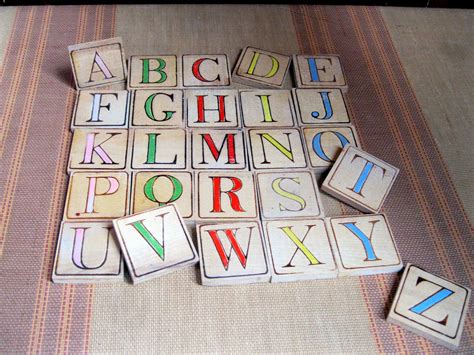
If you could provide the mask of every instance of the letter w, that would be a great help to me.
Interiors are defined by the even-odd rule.
[[[236,234],[239,229],[231,230],[232,229],[214,230],[209,230],[208,232],[211,238],[218,253],[222,263],[227,272],[232,251],[234,250],[241,265],[245,270],[247,263],[247,258],[249,250],[253,227],[248,227],[249,231],[249,236],[247,248],[246,252],[243,251],[241,247],[236,238]],[[231,244],[229,253],[226,252],[223,245],[221,240],[218,234],[219,231],[223,231]]]

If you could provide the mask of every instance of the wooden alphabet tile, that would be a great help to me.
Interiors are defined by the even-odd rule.
[[[119,246],[117,243],[111,222],[63,222],[59,233],[52,275],[52,281],[55,283],[91,283],[111,281],[124,281],[124,269],[122,257]]]
[[[129,197],[129,174],[126,172],[115,171],[99,172],[75,172],[70,176],[64,214],[64,220],[108,220],[124,216],[128,213]]]
[[[254,178],[251,172],[243,171],[221,171],[217,172],[199,172],[197,175],[197,197],[196,201],[198,213],[198,218],[205,219],[228,219],[257,218],[258,214],[256,192],[254,182]]]
[[[194,190],[192,173],[188,172],[164,171],[139,171],[133,173],[131,205],[131,213],[135,213],[142,212],[146,210],[163,206],[172,203],[176,206],[183,218],[191,218],[193,215],[193,197]]]
[[[77,92],[75,107],[71,123],[71,130],[78,128],[128,128],[129,92],[126,90],[82,90]]]
[[[233,170],[237,169],[241,170],[247,168],[247,157],[245,149],[244,133],[240,130],[220,130],[216,129],[200,130],[195,129],[191,133],[192,168],[197,169],[202,169],[215,170],[228,169]]]
[[[199,90],[185,90],[185,101],[187,113],[187,126],[197,128],[206,128],[210,127],[219,128],[235,128],[240,127],[239,111],[238,90],[223,89],[203,89]]]
[[[127,152],[128,140],[128,129],[99,129],[77,129],[74,131],[69,158],[68,170],[118,170],[125,169],[128,165],[128,156]]]
[[[282,170],[277,172],[257,173],[258,189],[261,216],[265,219],[271,219],[319,217],[323,215],[321,200],[316,182],[310,172],[306,171],[286,171]]]
[[[334,163],[344,147],[349,144],[356,146],[360,146],[360,145],[357,133],[354,127],[350,125],[324,125],[313,128],[303,128],[303,133],[310,164],[317,172],[323,172],[330,168]]]
[[[299,121],[302,125],[313,125],[339,123],[350,123],[350,120],[342,93],[340,89],[292,89],[293,97],[294,97]]]
[[[272,274],[271,282],[282,282],[331,278],[337,277],[338,270],[331,247],[326,226],[324,219],[311,219],[307,220],[276,220],[264,222],[264,231],[268,247],[269,260],[271,260]]]
[[[183,220],[173,204],[124,217],[113,221],[117,237],[133,282],[135,284],[160,276],[197,263],[199,259],[188,231]]]
[[[307,166],[305,155],[299,130],[288,128],[282,129],[251,129],[248,131],[249,137],[250,154],[252,161],[252,169],[286,169],[303,168]]]
[[[178,64],[179,62],[177,56],[173,55],[142,55],[138,56],[130,56],[129,63],[128,88],[131,89],[152,89],[177,88],[182,85],[179,81],[181,69]]]
[[[269,87],[282,88],[291,60],[291,56],[286,55],[250,47],[246,47],[242,52],[234,69],[232,77],[235,82],[237,82],[257,87]]]
[[[69,54],[77,89],[81,89],[101,86],[118,83],[125,82],[126,78],[126,65],[123,52],[122,39],[118,37],[109,39],[72,45],[68,47]]]
[[[346,92],[347,89],[347,83],[344,75],[339,56],[335,55],[320,55],[316,56],[310,55],[293,55],[294,71],[297,87],[302,88],[338,88]]]
[[[134,127],[184,127],[183,90],[136,90],[133,95],[132,103],[131,126]]]
[[[130,147],[132,158],[131,165],[132,169],[148,170],[153,169],[187,169],[187,137],[185,129],[173,129],[149,128],[147,129],[135,129],[132,134],[130,142]]]
[[[182,55],[183,87],[203,87],[230,86],[230,72],[228,62],[227,55],[223,54],[219,54],[215,55]]]
[[[290,90],[260,89],[262,90],[240,90],[241,107],[243,124],[246,127],[254,128],[267,127],[271,128],[280,127],[294,127],[296,120],[296,114]]]
[[[264,282],[269,282],[271,277],[261,228],[259,222],[253,221],[243,222],[230,222],[215,224],[197,224],[197,232],[198,246],[200,257],[200,267],[202,284],[206,286],[216,286],[242,284]]]
[[[334,241],[334,252],[339,268],[339,275],[344,276],[368,275],[397,272],[404,266],[397,249],[393,235],[385,215],[381,214],[372,214],[370,215],[346,216],[329,218],[332,237]]]
[[[398,325],[419,335],[429,339],[452,350],[456,350],[460,343],[470,298],[471,290],[468,288],[443,278],[432,274],[412,264],[408,264],[405,269],[387,318],[388,322]]]
[[[395,180],[398,174],[399,169],[351,145],[347,145],[340,154],[327,176],[322,185],[322,190],[356,208],[364,212],[375,213],[379,211]]]

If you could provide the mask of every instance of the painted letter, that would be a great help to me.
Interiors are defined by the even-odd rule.
[[[236,234],[240,229],[233,230],[229,229],[219,230],[209,230],[208,232],[211,238],[218,253],[225,270],[228,270],[230,257],[233,249],[240,263],[244,269],[246,268],[247,260],[250,244],[253,227],[248,227],[249,231],[249,238],[247,247],[247,251],[244,253],[240,245],[236,239]],[[218,231],[223,231],[231,244],[230,249],[228,253],[225,251],[221,241],[218,235]]]
[[[106,95],[111,95],[117,99],[118,101],[118,94],[114,93],[91,93],[92,97],[93,95],[93,100],[91,118],[86,122],[102,122],[102,121],[99,116],[100,116],[100,109],[105,108],[110,111],[110,103],[106,105],[101,105],[102,97]]]
[[[158,241],[143,223],[143,220],[136,221],[129,224],[127,224],[132,226],[138,231],[140,235],[150,246],[160,258],[163,262],[165,258],[165,251],[164,228],[164,218],[168,213],[163,214],[155,217],[160,217],[162,226],[162,230],[161,234],[162,244]]]
[[[177,154],[175,154],[174,159],[170,162],[157,162],[156,160],[157,144],[157,137],[162,134],[158,133],[149,133],[151,134],[147,134],[148,138],[147,159],[144,164],[175,164],[177,160]]]
[[[145,183],[144,188],[144,193],[147,198],[151,201],[156,203],[160,206],[163,206],[169,203],[171,203],[179,199],[183,192],[183,186],[181,182],[176,178],[172,176],[168,175],[156,175],[151,178]],[[154,193],[153,189],[156,181],[161,177],[169,180],[173,187],[173,191],[169,199],[165,201],[158,200]]]
[[[222,192],[228,195],[232,209],[237,212],[245,212],[241,206],[240,201],[236,193],[238,191],[242,188],[243,183],[239,178],[235,177],[220,177],[212,176],[211,179],[212,179],[213,193],[213,208],[212,212],[223,212],[222,207],[221,198]],[[230,190],[226,191],[222,191],[221,186],[221,179],[227,179],[231,180],[233,186]]]
[[[329,157],[328,157],[323,148],[322,143],[322,138],[324,134],[334,134],[339,140],[341,144],[341,148],[343,148],[348,144],[350,143],[346,137],[342,134],[340,132],[334,131],[323,131],[325,132],[320,132],[316,134],[313,138],[312,143],[313,150],[319,158],[325,161],[330,162],[334,162],[334,160]]]
[[[193,63],[192,68],[192,72],[195,77],[199,80],[203,82],[212,82],[218,80],[220,80],[220,75],[218,74],[216,78],[211,80],[205,79],[202,75],[200,71],[200,67],[203,62],[207,60],[212,61],[218,64],[218,59],[208,58],[200,58]]]
[[[204,98],[208,96],[206,95],[198,95],[197,98],[197,107],[198,115],[196,123],[201,123],[206,122],[205,116],[205,112],[208,111],[218,111],[219,117],[218,122],[230,122],[226,120],[225,102],[225,99],[226,95],[214,95],[217,99],[218,107],[217,109],[211,109],[207,108],[207,110],[204,106]]]
[[[298,184],[300,184],[299,180],[300,179],[296,177],[294,178],[278,178],[272,181],[272,189],[278,194],[283,197],[287,198],[296,202],[300,205],[300,208],[296,209],[291,209],[287,208],[280,203],[279,206],[280,211],[291,211],[295,212],[303,210],[306,206],[306,201],[301,197],[285,190],[281,189],[281,184],[282,180],[288,180],[293,181]]]
[[[204,151],[204,142],[206,143],[215,161],[218,161],[224,146],[227,142],[227,164],[237,164],[236,158],[235,147],[235,134],[226,134],[224,139],[219,149],[216,146],[210,134],[206,133],[207,134],[201,134],[202,138],[202,143],[203,147],[202,152],[202,160],[201,164],[208,164],[205,160]]]
[[[74,237],[73,249],[72,254],[72,261],[75,266],[81,269],[87,270],[91,270],[98,269],[104,265],[107,259],[108,249],[110,241],[111,235],[109,228],[103,228],[107,230],[107,241],[105,247],[104,256],[102,261],[95,266],[87,266],[84,264],[83,257],[84,243],[86,231],[90,228],[73,228],[75,232]]]
[[[315,225],[307,225],[308,228],[303,238],[300,240],[293,231],[290,226],[280,227],[280,228],[287,236],[297,247],[290,260],[285,267],[293,267],[292,262],[297,252],[301,250],[310,263],[310,265],[315,265],[322,264],[304,244],[305,239],[306,239],[310,231]]]
[[[375,224],[379,222],[378,220],[375,221],[371,221],[368,223],[372,224],[372,228],[370,234],[371,235],[367,237],[353,222],[346,223],[342,223],[345,227],[351,231],[361,242],[364,248],[366,255],[365,261],[372,261],[381,260],[377,256],[375,252],[371,241],[374,228]]]
[[[266,160],[265,146],[264,143],[264,139],[270,143],[287,158],[293,162],[294,162],[294,160],[291,146],[290,135],[292,133],[283,133],[287,136],[289,148],[287,148],[284,146],[278,141],[268,133],[258,133],[261,139],[262,148],[263,156],[263,160],[260,164],[267,164],[271,163]]]
[[[146,59],[141,59],[142,61],[142,79],[141,83],[147,84],[152,83],[159,83],[157,84],[163,83],[167,78],[167,74],[162,70],[166,67],[166,63],[163,59],[159,58],[144,58]],[[154,71],[160,74],[160,78],[154,82],[150,82],[150,71]],[[151,60],[155,60],[158,64],[157,68],[151,69],[150,68],[150,62]]]
[[[92,133],[88,133],[86,137],[86,145],[84,154],[84,158],[81,164],[93,164],[93,153],[95,153],[101,158],[103,162],[102,164],[119,164],[114,162],[101,146],[103,144],[115,136],[121,133],[110,133],[110,137],[104,140],[100,144],[95,144],[95,136],[99,133],[95,132]]]
[[[164,113],[164,117],[160,119],[157,119],[154,114],[153,109],[153,103],[156,96],[160,95],[169,97],[173,102],[174,98],[174,94],[159,93],[155,93],[151,95],[146,99],[144,107],[147,117],[154,121],[158,121],[161,122],[166,121],[172,118],[173,114],[177,111],[161,111]]]
[[[270,70],[264,75],[258,75],[254,73],[257,63],[260,57],[261,53],[257,52],[254,52],[250,65],[248,69],[247,74],[261,77],[270,78],[274,76],[278,71],[279,67],[279,63],[277,59],[270,55],[266,55],[271,59],[272,65],[272,66]]]
[[[94,213],[95,196],[109,195],[113,194],[118,191],[120,185],[118,180],[114,177],[88,177],[89,181],[85,213]],[[109,183],[109,188],[103,193],[98,193],[96,190],[97,181],[100,179],[107,179]]]
[[[96,52],[94,58],[94,59],[91,70],[90,78],[88,82],[93,82],[92,77],[94,73],[99,73],[100,71],[103,75],[105,79],[110,79],[114,77],[103,60],[100,55]],[[94,70],[94,69],[95,64],[96,66],[97,64],[98,70]]]

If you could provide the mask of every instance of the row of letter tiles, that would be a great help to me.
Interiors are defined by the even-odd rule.
[[[172,203],[177,206],[183,218],[197,220],[228,219],[275,219],[314,218],[324,216],[319,190],[313,173],[305,170],[299,171],[282,171],[253,173],[248,171],[207,171],[203,172],[171,171],[141,171],[132,173],[121,171],[75,172],[70,177],[64,214],[64,219],[73,221],[86,220],[110,220]]]
[[[197,249],[200,260],[202,284],[212,286],[260,282],[282,282],[395,272],[402,268],[402,263],[386,217],[382,214],[320,218],[260,221],[253,219],[242,219],[238,221],[220,220],[201,222],[196,223]],[[54,282],[89,282],[106,278],[123,280],[123,262],[115,238],[111,237],[112,226],[110,221],[67,221],[62,223],[53,273]],[[159,259],[152,253],[145,253],[148,244],[140,243],[141,255],[151,255],[148,257],[134,258],[134,270],[146,268],[149,273],[152,263],[156,269],[164,268],[159,265],[167,262],[167,258],[180,252],[172,241],[176,233],[169,232],[165,219],[161,220],[158,227],[153,219],[142,220],[143,225],[154,238],[161,241],[164,248],[163,259]],[[134,251],[126,249],[127,254]]]
[[[262,170],[311,168],[321,172],[331,167],[343,147],[349,144],[360,146],[356,130],[350,125],[327,125],[315,127],[259,129],[216,129],[146,128],[128,130],[98,128],[94,129],[76,129],[73,135],[67,171],[106,170],[153,170],[157,169],[180,170],[196,169],[201,170]]]
[[[103,127],[110,128],[147,127],[158,127],[229,128],[258,128],[293,127],[297,125],[350,124],[350,119],[341,89],[330,89],[303,89],[281,90],[270,89],[250,90],[216,89],[178,90],[138,90],[134,91],[120,90],[116,91],[106,90],[83,90],[78,92],[70,129]]]

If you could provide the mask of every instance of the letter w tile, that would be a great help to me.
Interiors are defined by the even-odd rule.
[[[252,233],[253,227],[248,227],[249,232],[248,237],[248,241],[245,253],[237,240],[236,234],[241,229],[235,229],[209,230],[208,232],[211,238],[218,253],[222,263],[226,271],[228,270],[231,256],[233,249],[240,263],[244,269],[246,268]],[[219,232],[224,232],[225,235],[230,243],[230,249],[226,251],[221,239],[219,236]]]

